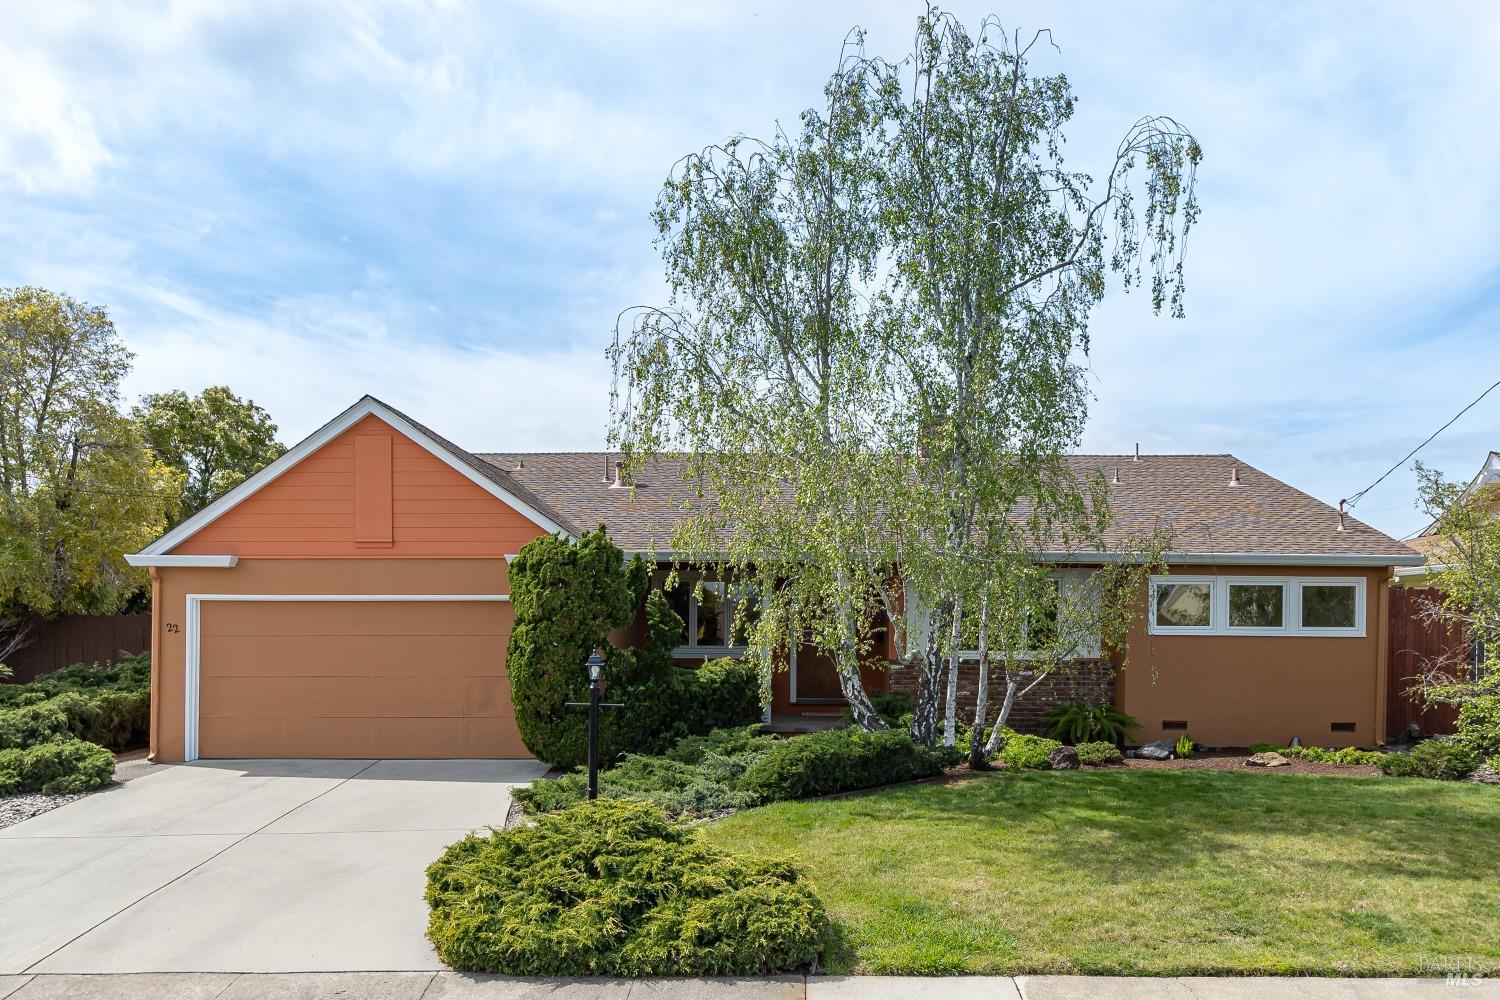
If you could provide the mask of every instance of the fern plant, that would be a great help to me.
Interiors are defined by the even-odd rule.
[[[1118,745],[1127,739],[1130,731],[1139,727],[1139,723],[1132,717],[1110,704],[1094,704],[1078,701],[1056,705],[1043,717],[1050,737],[1075,746],[1079,743],[1104,741]]]

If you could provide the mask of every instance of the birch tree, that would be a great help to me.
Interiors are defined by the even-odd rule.
[[[654,212],[671,299],[624,313],[611,354],[620,385],[613,438],[648,479],[651,457],[683,451],[694,514],[664,543],[676,556],[716,564],[760,603],[750,653],[775,658],[803,640],[832,655],[856,721],[867,728],[881,727],[859,680],[871,625],[883,615],[921,678],[912,738],[931,746],[941,714],[948,743],[956,729],[956,678],[968,619],[999,623],[994,567],[1035,561],[1035,553],[1100,545],[1098,484],[1074,477],[1063,456],[1078,444],[1087,411],[1087,319],[1114,274],[1126,288],[1149,283],[1152,307],[1181,314],[1183,240],[1198,214],[1192,183],[1201,152],[1194,138],[1171,118],[1143,118],[1130,126],[1100,180],[1065,169],[1061,149],[1075,102],[1065,76],[1033,74],[1028,60],[1051,35],[1008,35],[988,20],[973,37],[954,19],[931,8],[918,22],[913,52],[898,63],[867,56],[858,30],[847,40],[821,109],[804,112],[800,130],[762,142],[738,137],[679,161]]]
[[[913,737],[931,742],[941,688],[948,687],[943,739],[951,745],[956,727],[953,696],[965,608],[1014,609],[1022,618],[1046,611],[1027,599],[1041,589],[1021,585],[996,602],[991,575],[997,566],[1022,566],[1030,553],[1097,550],[1108,522],[1101,477],[1075,476],[1065,458],[1079,443],[1087,412],[1088,319],[1114,277],[1127,289],[1148,285],[1152,309],[1182,315],[1184,241],[1199,212],[1193,186],[1202,151],[1190,132],[1170,117],[1142,117],[1127,129],[1099,180],[1067,168],[1062,150],[1076,101],[1065,76],[1033,73],[1030,60],[1040,51],[1051,52],[1049,32],[1008,33],[990,19],[973,36],[955,19],[932,8],[919,20],[913,54],[898,66],[872,60],[868,68],[890,107],[891,136],[882,150],[882,233],[894,264],[881,298],[894,391],[910,420],[894,436],[915,460],[909,477],[913,498],[897,508],[913,518],[903,526],[903,569],[923,622],[926,646],[912,658],[920,678]]]
[[[752,655],[783,659],[802,641],[834,656],[842,693],[862,727],[884,728],[861,684],[859,667],[880,602],[873,596],[884,568],[876,558],[882,458],[888,366],[871,318],[869,289],[876,281],[882,246],[876,201],[883,119],[865,80],[857,33],[846,42],[846,57],[825,88],[825,108],[805,111],[795,133],[779,129],[765,142],[739,136],[686,157],[674,167],[653,212],[671,296],[667,305],[634,309],[623,314],[611,356],[625,391],[616,394],[615,442],[628,454],[638,488],[652,488],[648,457],[682,451],[686,476],[698,494],[694,516],[657,544],[684,562],[712,563],[760,606],[759,620],[746,637]]]

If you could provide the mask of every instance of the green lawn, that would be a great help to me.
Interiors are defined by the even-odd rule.
[[[747,851],[799,857],[838,928],[831,970],[873,973],[980,973],[1444,975],[1451,971],[1500,974],[1500,788],[1412,779],[1324,777],[1256,773],[1118,770],[988,775],[835,799],[788,802],[750,810],[701,827],[707,842]]]

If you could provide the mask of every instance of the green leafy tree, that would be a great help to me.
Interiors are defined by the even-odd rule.
[[[139,549],[162,531],[177,489],[177,475],[153,459],[133,422],[119,412],[120,383],[131,361],[105,311],[40,288],[0,289],[0,661],[27,643],[42,622],[60,614],[113,613],[144,583],[143,574],[125,565],[122,555]]]
[[[1440,596],[1418,609],[1424,620],[1445,626],[1451,634],[1466,636],[1469,642],[1424,664],[1416,693],[1431,702],[1459,705],[1458,738],[1481,756],[1500,754],[1500,484],[1448,482],[1437,470],[1417,464],[1419,504],[1434,521],[1430,532],[1441,537],[1441,562],[1429,578]]]
[[[227,386],[212,386],[193,397],[180,390],[145,395],[132,414],[145,440],[159,461],[179,472],[184,477],[180,501],[172,518],[174,522],[184,520],[283,454],[286,449],[275,439],[277,428],[266,411],[252,401],[239,399]]]
[[[761,142],[738,138],[683,159],[668,178],[655,213],[672,298],[667,305],[631,310],[622,321],[612,355],[624,388],[614,438],[643,470],[653,455],[681,450],[698,491],[689,520],[666,543],[689,559],[718,564],[761,604],[750,653],[776,663],[792,642],[806,641],[833,656],[853,717],[867,729],[884,728],[860,683],[871,624],[883,615],[895,629],[921,679],[912,736],[933,743],[945,685],[944,741],[954,743],[957,661],[976,620],[1009,635],[1042,613],[1034,552],[1099,549],[1107,516],[1101,477],[1076,477],[1066,464],[1086,419],[1087,319],[1115,274],[1127,288],[1149,282],[1153,307],[1181,313],[1183,240],[1197,216],[1193,177],[1202,154],[1194,138],[1171,118],[1144,118],[1128,129],[1100,182],[1065,168],[1061,152],[1075,103],[1066,77],[1033,74],[1028,62],[1045,31],[1024,42],[987,21],[973,37],[956,20],[931,8],[919,21],[914,52],[897,64],[866,56],[856,31],[825,91],[825,109],[803,112],[800,131]]]

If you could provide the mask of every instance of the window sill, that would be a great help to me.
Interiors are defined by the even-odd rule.
[[[729,657],[743,657],[747,651],[747,646],[679,646],[672,649],[672,658],[677,659],[689,659],[700,658],[707,659]]]

